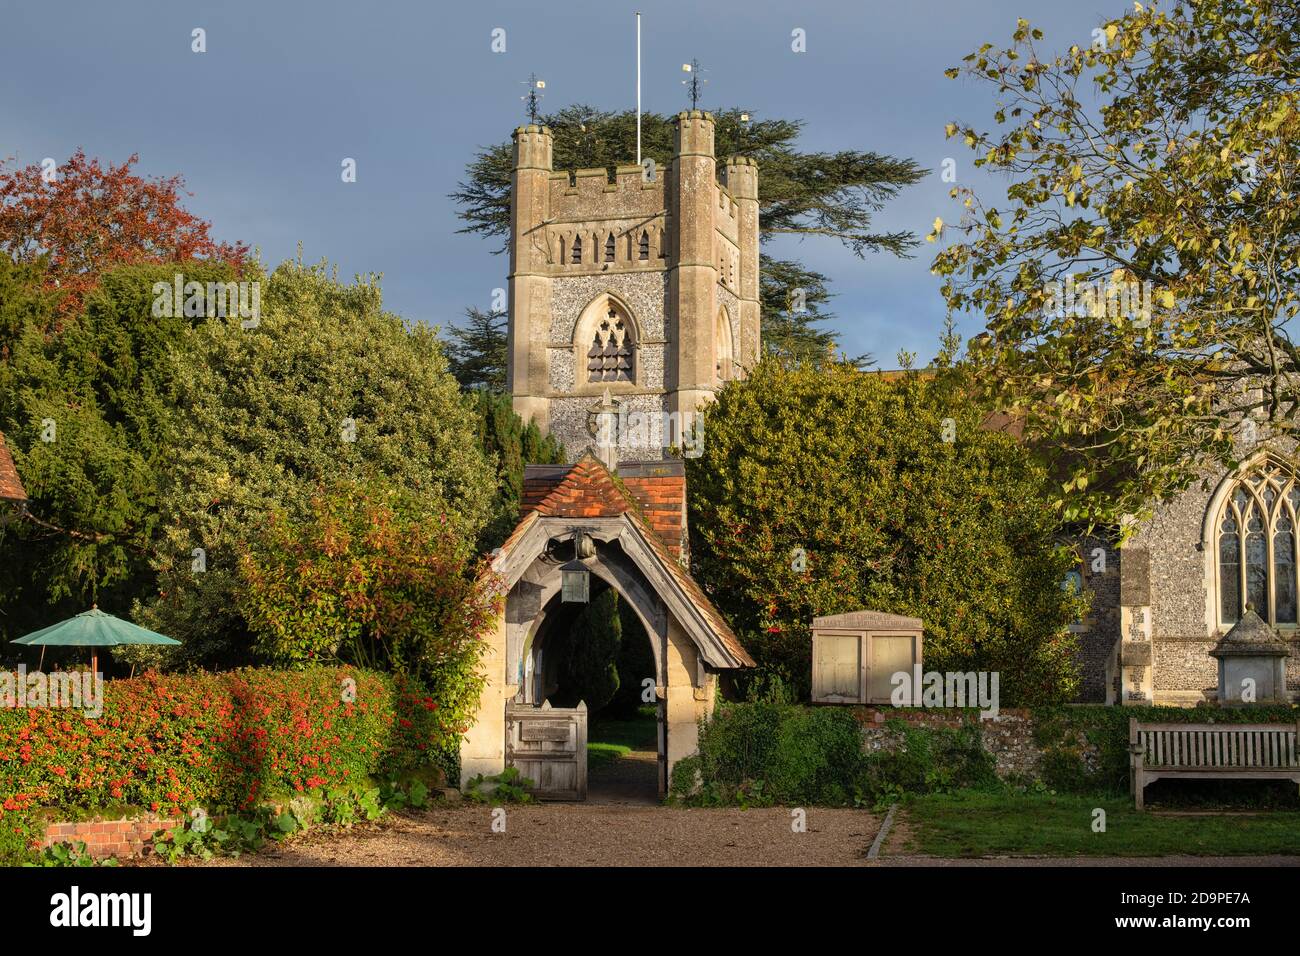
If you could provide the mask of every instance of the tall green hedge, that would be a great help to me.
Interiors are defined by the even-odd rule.
[[[790,366],[766,359],[743,381],[729,383],[706,411],[703,455],[686,461],[693,572],[766,672],[779,673],[807,699],[811,662],[810,626],[813,617],[867,608],[924,619],[926,669],[999,671],[1002,706],[1038,705],[1072,699],[1079,677],[1068,625],[1084,608],[1080,599],[1060,586],[1077,559],[1059,546],[1047,475],[1010,435],[982,429],[984,417],[949,371],[936,378],[910,374],[893,381],[843,364]]]

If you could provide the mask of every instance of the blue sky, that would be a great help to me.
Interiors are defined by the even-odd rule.
[[[493,288],[505,285],[506,262],[492,241],[461,234],[449,194],[477,146],[505,140],[522,119],[521,84],[533,70],[547,81],[546,110],[577,102],[614,110],[634,106],[634,10],[643,12],[643,102],[646,109],[672,113],[686,106],[680,64],[697,56],[708,70],[704,107],[743,106],[759,116],[802,117],[807,150],[868,149],[912,158],[933,172],[878,215],[880,230],[905,228],[924,236],[935,216],[957,217],[939,173],[944,157],[956,157],[958,181],[995,196],[1001,184],[977,174],[964,147],[943,137],[944,124],[961,118],[986,126],[993,111],[992,90],[942,74],[984,41],[1006,42],[1019,15],[1046,30],[1046,50],[1088,44],[1094,26],[1132,6],[1115,0],[939,0],[775,3],[582,1],[437,3],[323,0],[96,0],[92,2],[6,4],[0,49],[0,155],[25,164],[50,156],[62,161],[77,148],[114,163],[139,152],[141,173],[185,176],[190,210],[212,221],[216,238],[247,241],[272,265],[292,256],[300,240],[307,260],[329,259],[344,274],[383,272],[386,306],[408,318],[441,325],[460,319],[467,304],[487,308]],[[833,279],[835,322],[847,352],[870,352],[887,367],[901,348],[932,356],[945,312],[926,243],[910,261],[879,254],[860,260],[831,239],[771,245],[776,253],[792,253]],[[344,157],[357,160],[357,183],[340,181]],[[206,30],[207,53],[191,52],[191,30]],[[791,52],[791,30],[806,30],[807,53]],[[491,34],[506,30],[506,53],[492,53]],[[979,332],[978,322],[965,320],[963,335]]]

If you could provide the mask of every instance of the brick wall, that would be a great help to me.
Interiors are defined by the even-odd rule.
[[[670,553],[677,558],[682,558],[685,552],[687,536],[686,501],[686,482],[683,463],[679,460],[649,463],[620,463],[617,474],[628,490],[637,500],[650,526],[662,538]]]
[[[116,857],[123,858],[143,855],[144,847],[151,846],[154,835],[161,830],[170,830],[182,824],[181,817],[162,817],[153,814],[115,820],[96,820],[72,822],[53,822],[48,824],[41,844],[42,848],[58,843],[70,843],[85,842],[88,853],[97,858]]]

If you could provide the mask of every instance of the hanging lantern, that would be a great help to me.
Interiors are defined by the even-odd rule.
[[[590,573],[584,568],[579,569],[563,569],[562,574],[562,603],[589,603],[590,583]]]

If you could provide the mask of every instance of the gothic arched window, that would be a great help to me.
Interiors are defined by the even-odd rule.
[[[572,245],[570,263],[580,263],[582,260],[582,244],[580,236],[575,236]]]
[[[644,261],[649,259],[649,248],[650,248],[648,232],[643,231],[639,241],[639,250],[638,259]]]
[[[593,340],[587,354],[589,382],[635,382],[635,347],[631,323],[611,303],[605,317],[597,323],[593,336]]]
[[[605,245],[605,262],[611,262],[615,261],[615,239],[613,233],[609,233]]]
[[[1293,474],[1269,462],[1237,481],[1224,496],[1213,527],[1218,590],[1218,616],[1221,626],[1229,626],[1240,618],[1246,607],[1252,607],[1268,624],[1284,626],[1297,624],[1297,593],[1300,587],[1297,577],[1297,512],[1300,508],[1300,488]]]

